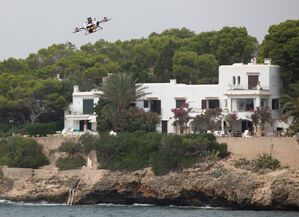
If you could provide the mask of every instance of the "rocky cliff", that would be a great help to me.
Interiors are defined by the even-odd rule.
[[[155,176],[150,168],[129,173],[121,172],[113,172],[105,170],[92,170],[86,169],[70,171],[62,171],[50,172],[50,168],[47,175],[38,174],[24,180],[20,179],[10,180],[6,177],[0,181],[0,198],[15,201],[21,201],[36,202],[45,201],[59,203],[64,203],[67,201],[70,189],[75,189],[74,203],[81,204],[114,203],[128,204],[137,203],[147,203],[163,205],[203,206],[228,207],[235,209],[258,209],[299,210],[299,171],[283,169],[276,171],[267,171],[261,174],[233,167],[233,159],[227,159],[222,161],[206,163],[195,166],[194,168],[173,172],[163,176]]]

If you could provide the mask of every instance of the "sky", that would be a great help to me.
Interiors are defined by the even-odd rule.
[[[185,27],[197,33],[215,30],[219,30],[225,26],[246,27],[249,34],[255,37],[261,42],[269,29],[270,25],[278,24],[288,19],[299,19],[299,0],[252,0],[248,1],[242,0],[104,0],[90,0],[86,1],[80,0],[0,0],[0,60],[8,59],[9,57],[20,58],[25,58],[31,53],[36,53],[39,49],[47,47],[55,43],[63,43],[70,42],[75,44],[77,48],[88,43],[94,43],[98,40],[103,39],[107,41],[113,42],[117,40],[125,40],[136,39],[146,37],[153,32],[159,33],[167,29],[174,28],[181,28]],[[110,22],[103,24],[104,29],[91,35],[84,35],[84,32],[72,34],[72,32],[76,26],[82,26],[88,16],[100,19],[105,16],[113,18]]]

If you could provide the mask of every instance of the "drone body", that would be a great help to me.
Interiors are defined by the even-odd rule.
[[[112,18],[103,17],[103,19],[99,21],[95,20],[97,19],[95,18],[88,17],[85,23],[82,27],[76,27],[73,33],[75,33],[79,32],[83,30],[85,30],[85,35],[91,34],[103,29],[100,25],[102,23],[104,23],[110,21]]]

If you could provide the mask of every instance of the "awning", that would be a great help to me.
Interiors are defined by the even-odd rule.
[[[88,119],[90,122],[94,123],[98,122],[96,120],[96,116],[89,116]]]

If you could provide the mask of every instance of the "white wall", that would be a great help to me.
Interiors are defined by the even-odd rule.
[[[228,107],[229,112],[233,112],[237,108],[233,101],[233,106],[231,99],[240,98],[253,98],[255,108],[260,105],[260,98],[268,98],[268,105],[270,109],[272,105],[272,94],[275,98],[279,97],[279,67],[265,64],[235,64],[231,65],[219,66],[219,84],[213,85],[193,85],[177,84],[174,79],[169,82],[171,83],[146,83],[141,85],[148,88],[145,91],[150,93],[143,98],[144,100],[157,99],[161,100],[161,120],[168,120],[168,132],[173,132],[173,127],[172,125],[174,121],[173,114],[170,110],[176,107],[176,99],[186,99],[186,102],[189,103],[189,107],[201,113],[201,100],[212,98],[219,99],[220,108],[225,109],[225,101],[227,100]],[[262,89],[262,91],[256,90],[248,90],[248,74],[258,74]],[[240,117],[246,119],[250,119],[251,112],[240,112]],[[236,85],[232,86],[232,79],[234,75],[236,79]],[[143,108],[143,102],[137,102],[137,107]],[[240,76],[240,84],[237,83],[238,76]],[[194,116],[200,113],[190,113]],[[228,93],[236,94],[231,96]],[[241,90],[231,90],[237,88]]]
[[[87,92],[80,92],[78,86],[74,86],[73,98],[73,102],[69,106],[68,110],[65,111],[65,115],[64,128],[66,130],[74,129],[78,129],[80,128],[79,119],[85,120],[88,119],[88,115],[87,115],[83,115],[83,100],[88,99],[92,99],[95,105],[96,103],[97,105],[99,98],[99,94],[100,96],[101,92],[95,90]],[[92,130],[96,130],[96,123],[92,123],[91,128]],[[89,116],[93,116],[91,115],[89,115]]]

